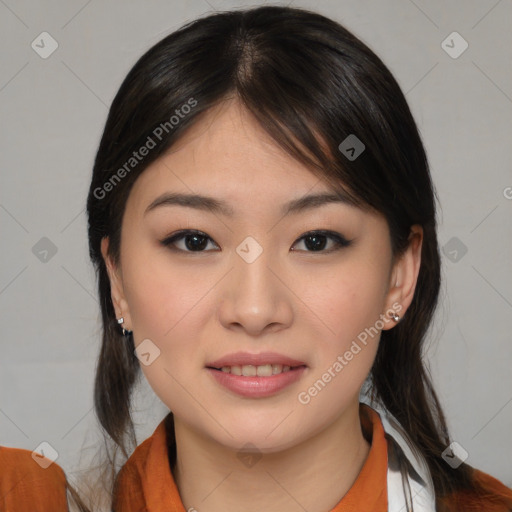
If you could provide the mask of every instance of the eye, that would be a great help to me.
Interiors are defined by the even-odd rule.
[[[302,236],[296,243],[302,241],[307,249],[306,252],[319,252],[330,253],[341,249],[350,245],[353,241],[348,240],[342,235],[338,233],[326,230],[319,230],[315,231],[312,231]],[[327,240],[331,240],[332,244],[330,249],[324,251]]]
[[[349,246],[352,242],[340,234],[332,231],[324,230],[315,230],[307,233],[295,242],[294,247],[297,243],[302,242],[306,248],[305,252],[319,252],[328,253],[336,251]],[[204,250],[210,241],[218,250],[218,246],[206,233],[196,230],[182,230],[163,240],[159,243],[174,251],[189,252],[209,252]],[[325,251],[326,244],[330,239],[331,247]],[[178,247],[178,242],[183,242],[181,247]],[[297,251],[292,247],[292,251]]]
[[[207,252],[203,250],[208,244],[209,240],[218,248],[217,244],[207,235],[203,232],[195,230],[183,230],[161,241],[161,244],[174,251],[189,252]],[[176,246],[177,242],[184,240],[184,248],[180,248]]]

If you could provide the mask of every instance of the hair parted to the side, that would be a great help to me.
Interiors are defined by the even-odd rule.
[[[109,236],[109,255],[120,264],[120,232],[127,198],[137,177],[207,111],[229,97],[237,98],[275,141],[320,178],[348,192],[356,205],[380,212],[388,221],[394,257],[406,248],[411,225],[418,224],[425,230],[416,293],[407,314],[393,329],[384,331],[370,376],[374,394],[396,418],[425,457],[432,474],[438,500],[452,492],[471,487],[470,466],[462,465],[455,472],[440,456],[449,442],[444,416],[423,362],[423,344],[437,303],[440,284],[440,261],[436,231],[436,200],[424,147],[403,93],[385,65],[365,44],[336,22],[314,12],[287,7],[267,6],[245,10],[215,13],[189,23],[155,45],[140,58],[124,80],[112,104],[96,157],[87,201],[89,252],[97,273],[103,328],[102,342],[95,382],[95,411],[104,430],[125,458],[137,444],[130,412],[131,393],[140,371],[132,338],[123,339],[115,317],[107,271],[100,248],[102,238]],[[351,162],[337,149],[340,143],[352,133],[365,144],[365,151]],[[150,136],[158,144],[128,172],[125,164]],[[173,127],[160,128],[184,105],[193,105]]]

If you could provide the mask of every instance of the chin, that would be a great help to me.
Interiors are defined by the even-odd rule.
[[[227,432],[222,429],[211,434],[212,439],[224,446],[236,452],[241,451],[253,451],[257,453],[276,453],[290,448],[298,444],[308,436],[303,432],[298,433],[296,428],[290,429],[290,425],[277,427],[278,423],[275,420],[267,422],[259,422],[257,426],[253,423],[249,424],[224,424],[224,426],[231,436]]]

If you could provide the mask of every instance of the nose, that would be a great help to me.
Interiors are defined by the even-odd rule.
[[[251,336],[260,336],[266,332],[275,332],[290,326],[293,318],[293,293],[289,287],[287,277],[275,254],[264,250],[254,260],[247,258],[243,252],[234,254],[232,269],[223,281],[219,310],[219,317],[222,324],[227,329],[243,331]]]

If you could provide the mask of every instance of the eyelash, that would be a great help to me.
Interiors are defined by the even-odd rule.
[[[342,234],[327,230],[313,230],[302,235],[293,245],[308,237],[315,236],[323,236],[334,241],[335,245],[330,250],[310,251],[306,250],[302,252],[313,253],[319,253],[328,254],[345,248],[351,245],[352,240],[347,240]],[[197,253],[210,252],[208,251],[194,251],[179,249],[173,246],[177,241],[181,240],[190,235],[195,235],[206,238],[215,243],[206,233],[196,230],[182,230],[160,241],[161,244],[172,251],[186,253]]]

